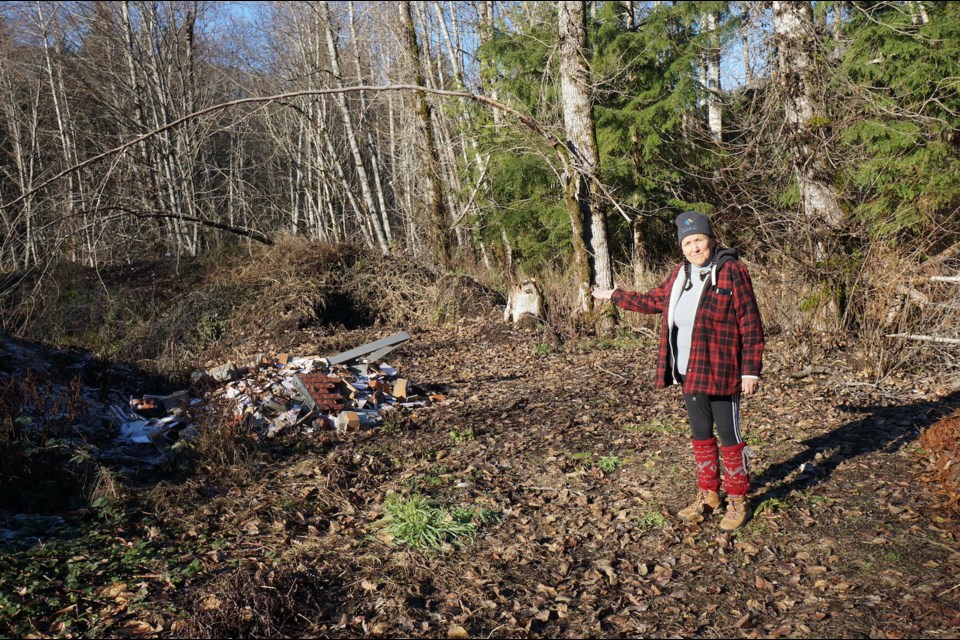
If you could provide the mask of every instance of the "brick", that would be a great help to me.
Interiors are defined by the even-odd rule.
[[[312,409],[323,412],[338,411],[343,408],[344,399],[338,389],[342,380],[320,373],[311,373],[294,376],[293,381],[298,390],[300,396]]]

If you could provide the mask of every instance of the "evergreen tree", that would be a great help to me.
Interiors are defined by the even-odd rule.
[[[707,10],[723,17],[717,37],[726,38],[735,24],[726,11],[727,2],[679,3],[648,6],[633,29],[621,2],[598,3],[589,25],[595,92],[595,113],[603,183],[619,207],[610,209],[611,251],[618,262],[643,254],[653,259],[676,257],[673,218],[678,210],[693,208],[712,211],[712,192],[698,177],[716,166],[719,148],[709,146],[704,88],[698,78],[703,54],[709,43],[699,21]],[[485,147],[492,155],[489,195],[494,201],[483,225],[484,238],[493,241],[504,228],[526,268],[533,270],[551,259],[563,263],[570,247],[569,228],[565,228],[558,172],[542,143],[506,126],[485,139]],[[558,128],[560,120],[552,5],[534,2],[522,20],[508,12],[500,17],[494,37],[479,53],[492,59],[498,71],[498,89],[502,98],[513,102],[542,122]],[[539,246],[546,239],[554,245]]]
[[[706,121],[705,88],[698,79],[703,53],[710,44],[700,19],[708,11],[724,17],[716,36],[723,39],[731,28],[726,2],[692,2],[655,5],[642,17],[635,29],[628,29],[618,3],[602,3],[595,20],[594,68],[600,83],[596,111],[604,181],[635,216],[634,239],[645,246],[634,246],[634,255],[675,256],[674,217],[678,210],[694,208],[709,212],[714,208],[708,187],[696,176],[706,174],[716,164],[718,148],[710,144]],[[626,250],[631,244],[628,225],[614,216],[620,248]]]
[[[561,171],[553,151],[545,147],[541,138],[507,120],[503,120],[498,124],[488,124],[478,135],[481,152],[490,157],[483,217],[478,222],[480,238],[487,244],[510,243],[505,249],[521,272],[534,273],[547,266],[560,267],[568,263],[571,249],[571,229],[564,206],[559,176]],[[559,101],[558,72],[555,52],[557,40],[556,12],[554,3],[531,3],[523,15],[519,6],[504,6],[495,22],[492,37],[478,50],[478,56],[496,70],[496,91],[500,99],[528,113],[536,120],[558,130],[562,130]]]
[[[836,93],[843,93],[846,112],[842,121],[851,123],[843,129],[841,157],[857,159],[847,166],[846,178],[854,195],[855,214],[874,234],[892,239],[906,234],[919,236],[958,221],[957,212],[960,207],[960,98],[960,4],[949,2],[928,3],[929,21],[925,23],[910,8],[914,3],[856,3],[842,24],[841,38],[836,44],[842,58],[843,84]]]

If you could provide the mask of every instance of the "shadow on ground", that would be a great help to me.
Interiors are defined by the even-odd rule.
[[[853,413],[868,413],[827,433],[801,441],[805,449],[787,460],[767,467],[756,480],[756,489],[767,497],[780,498],[794,491],[812,488],[828,480],[839,465],[847,460],[876,452],[893,453],[919,437],[924,428],[956,410],[960,405],[960,392],[955,392],[938,400],[924,401],[901,405],[881,405],[867,406],[839,405],[840,410]],[[801,469],[794,477],[794,471]]]

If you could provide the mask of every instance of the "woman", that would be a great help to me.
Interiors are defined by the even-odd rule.
[[[729,531],[739,529],[748,519],[746,495],[749,489],[749,470],[739,424],[739,404],[741,393],[753,395],[758,389],[764,343],[761,319],[747,269],[739,262],[737,250],[718,248],[709,219],[703,214],[690,211],[677,216],[678,240],[685,258],[660,286],[646,293],[620,290],[594,290],[593,296],[631,311],[663,314],[656,385],[659,389],[675,383],[680,383],[690,423],[699,490],[693,504],[677,512],[680,519],[698,521],[721,506],[719,464],[721,452],[724,472],[723,487],[727,494],[727,510],[719,528]],[[719,453],[713,426],[720,438]]]

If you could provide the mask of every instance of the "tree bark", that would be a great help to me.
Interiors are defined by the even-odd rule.
[[[845,219],[835,183],[835,176],[829,160],[831,122],[825,105],[820,102],[819,91],[822,82],[815,55],[820,43],[815,31],[811,3],[776,1],[773,5],[775,41],[778,47],[779,79],[784,108],[787,140],[799,192],[803,224],[799,232],[809,234],[820,289],[810,294],[819,300],[811,316],[811,322],[822,330],[834,327],[839,323],[842,312],[840,306],[844,284],[842,270],[828,264],[843,255],[838,240]]]
[[[499,99],[498,92],[497,71],[496,66],[491,59],[489,53],[481,52],[479,60],[480,76],[480,92],[490,96],[494,101]],[[494,2],[490,0],[479,0],[477,5],[479,22],[478,35],[479,42],[482,47],[492,41],[494,36]],[[500,112],[494,111],[493,116],[494,125],[499,125],[501,120]]]
[[[374,127],[366,127],[367,152],[370,159],[371,167],[383,231],[387,241],[388,246],[393,244],[393,235],[390,218],[390,211],[387,205],[381,171],[382,160],[378,145],[374,140]],[[352,47],[354,52],[357,84],[364,84],[360,42],[357,32],[353,0],[348,3],[348,8]],[[368,111],[365,92],[359,92],[360,111],[364,114]]]
[[[591,83],[586,34],[585,3],[581,1],[559,1],[558,6],[559,55],[561,83],[561,98],[566,139],[566,169],[564,195],[573,233],[574,259],[579,289],[580,309],[583,314],[592,311],[592,297],[588,294],[591,284],[604,289],[612,288],[612,270],[607,239],[606,213],[596,183],[600,166],[590,89]],[[608,320],[603,325],[613,325]],[[604,318],[613,319],[607,313]]]
[[[432,120],[431,107],[423,91],[416,91],[416,111],[422,144],[423,158],[421,170],[424,175],[425,198],[428,217],[428,226],[427,233],[432,253],[438,265],[448,269],[452,260],[451,252],[449,215],[443,201],[440,174],[440,162]],[[419,46],[413,20],[410,0],[404,0],[400,5],[400,10],[405,48],[408,56],[413,85],[424,86],[424,76],[420,62]]]
[[[20,204],[19,208],[11,211],[8,203],[2,208],[2,216],[4,225],[2,246],[0,250],[0,266],[7,270],[27,268],[39,262],[38,239],[35,232],[37,212],[33,195],[35,177],[42,169],[38,137],[40,126],[40,98],[42,82],[37,78],[31,86],[19,86],[18,82],[25,82],[18,77],[10,60],[5,56],[0,62],[0,100],[2,104],[3,128],[7,138],[6,145],[13,161],[12,167],[5,163],[0,164],[5,181],[0,181],[0,195],[4,201],[11,200]],[[16,186],[17,197],[11,198],[14,194],[7,194],[5,187],[8,183]]]
[[[703,15],[703,19],[708,36],[708,46],[704,54],[706,66],[706,82],[705,89],[708,112],[708,122],[712,140],[716,143],[722,142],[722,104],[720,98],[721,87],[720,82],[720,54],[719,39],[717,33],[717,15],[712,12],[708,12]]]
[[[634,12],[635,9],[633,0],[620,0],[619,7],[624,20],[624,27],[629,31],[634,31],[636,28],[636,22]]]
[[[817,44],[810,2],[774,1],[773,5],[774,13],[774,26],[779,52],[779,79],[783,94],[787,133],[804,216],[809,225],[816,228],[825,228],[829,234],[839,229],[843,221],[843,212],[840,206],[838,193],[833,183],[833,172],[828,163],[828,150],[825,143],[829,120],[825,107],[819,103],[817,91],[818,80],[813,51]]]

